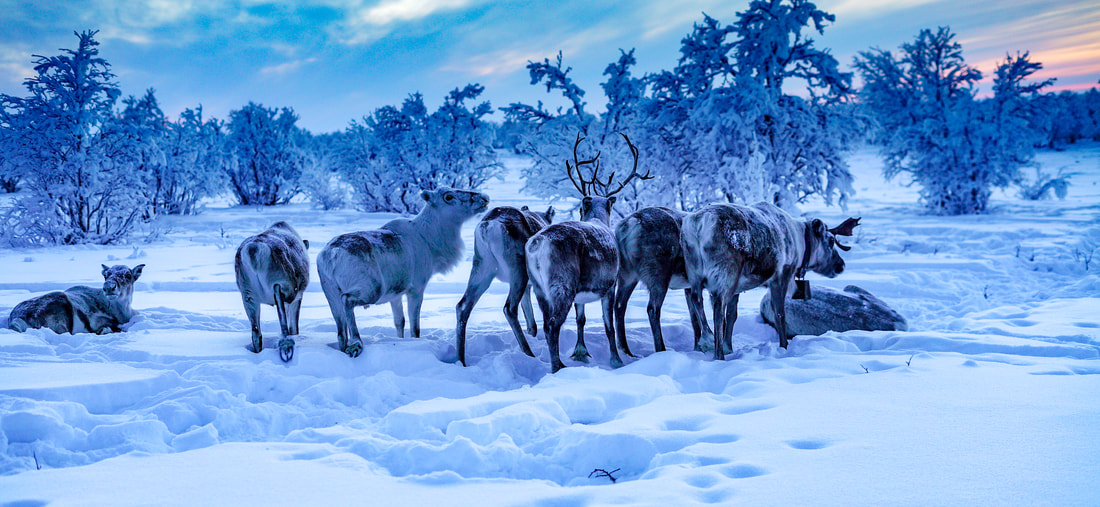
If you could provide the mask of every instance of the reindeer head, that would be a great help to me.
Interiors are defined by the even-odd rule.
[[[570,180],[583,196],[581,204],[581,222],[595,219],[609,226],[611,210],[616,200],[615,194],[619,192],[631,181],[636,177],[645,180],[654,178],[648,172],[644,175],[637,174],[639,151],[631,142],[625,134],[620,133],[627,143],[631,151],[633,159],[632,172],[613,189],[611,187],[615,179],[615,172],[610,173],[605,182],[601,180],[599,174],[599,151],[593,159],[581,161],[577,154],[577,148],[583,139],[578,132],[573,152],[575,166],[571,166],[566,160],[567,174]],[[590,180],[585,180],[580,167],[594,163],[592,174]],[[576,171],[576,178],[572,175]]]
[[[102,274],[105,279],[103,290],[107,296],[116,296],[120,298],[127,298],[132,294],[135,281],[139,278],[145,265],[139,264],[132,269],[122,265],[117,265],[110,267],[101,264]]]
[[[534,215],[543,221],[547,225],[551,224],[556,211],[553,206],[549,206],[545,212],[531,212],[529,206],[525,205],[521,207],[521,211]]]
[[[838,250],[847,251],[852,247],[841,244],[836,236],[851,236],[855,226],[859,225],[860,218],[848,218],[840,225],[829,230],[820,219],[814,219],[807,223],[807,241],[805,259],[803,269],[808,269],[827,277],[832,278],[844,271],[845,263]]]
[[[421,192],[421,196],[427,203],[425,209],[430,207],[444,214],[448,214],[466,218],[471,217],[486,210],[489,202],[488,196],[482,193],[464,190],[458,190],[447,187],[440,187],[435,190],[426,190]]]

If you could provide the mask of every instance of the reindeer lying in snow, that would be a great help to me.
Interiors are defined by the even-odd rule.
[[[574,148],[577,178],[573,176],[573,167],[566,161],[567,175],[583,196],[580,221],[571,221],[550,225],[531,237],[525,248],[528,273],[544,319],[552,369],[554,373],[564,367],[559,355],[559,333],[571,305],[575,307],[577,326],[577,342],[572,357],[579,361],[586,361],[589,356],[583,337],[583,328],[585,323],[584,304],[599,299],[602,304],[604,327],[609,342],[611,366],[617,367],[622,365],[615,339],[613,312],[615,301],[614,287],[618,269],[618,253],[614,236],[609,225],[611,209],[616,199],[614,195],[623,189],[632,178],[650,179],[649,173],[644,176],[637,174],[638,150],[624,134],[634,159],[633,171],[613,191],[608,188],[614,178],[614,172],[605,184],[599,180],[599,152],[594,159],[580,161],[577,156],[577,147],[583,139],[578,135]],[[590,181],[586,181],[581,173],[581,166],[595,163]]]
[[[531,305],[524,246],[529,238],[550,224],[555,213],[553,206],[543,213],[533,212],[526,206],[518,210],[512,207],[503,206],[492,209],[480,222],[475,231],[474,242],[475,248],[469,280],[465,293],[457,306],[456,348],[459,361],[465,366],[465,348],[467,323],[473,308],[496,277],[509,284],[509,292],[504,308],[504,313],[522,351],[529,356],[534,356],[518,322],[518,309],[521,304],[530,335],[536,335],[537,329]]]
[[[62,292],[56,291],[19,303],[9,314],[8,328],[22,333],[29,328],[47,328],[59,334],[88,332],[98,334],[121,331],[120,326],[130,321],[133,315],[131,305],[134,283],[141,275],[144,263],[132,269],[120,264],[112,267],[102,266],[102,271],[105,281],[102,289],[83,286],[74,286]]]
[[[702,311],[702,289],[707,288],[711,294],[714,322],[714,351],[716,360],[724,358],[724,347],[731,347],[732,329],[736,319],[739,293],[763,285],[769,288],[781,347],[786,348],[790,335],[786,325],[784,302],[793,289],[795,278],[802,278],[808,269],[831,278],[844,271],[844,262],[836,249],[847,250],[851,248],[837,242],[836,236],[850,236],[859,219],[849,218],[836,228],[828,229],[821,220],[797,220],[781,209],[769,203],[759,203],[750,207],[728,204],[710,205],[684,218],[681,237],[691,295],[695,302],[688,307],[692,311]],[[700,334],[695,332],[696,350],[698,351]]]
[[[390,221],[380,229],[343,234],[330,241],[317,257],[317,266],[321,284],[337,326],[339,348],[353,358],[362,353],[362,341],[355,321],[354,308],[390,302],[398,337],[403,337],[405,320],[401,297],[407,295],[412,336],[420,337],[419,315],[427,282],[433,274],[448,271],[460,260],[464,246],[460,234],[461,224],[487,209],[489,198],[482,193],[445,188],[420,193],[426,204],[414,219],[400,218]]]
[[[295,342],[290,336],[298,334],[300,309],[304,293],[309,281],[308,241],[304,241],[288,223],[280,221],[261,233],[244,240],[236,251],[235,260],[236,280],[252,330],[252,352],[259,353],[263,347],[259,321],[261,304],[275,306],[280,325],[281,337],[278,345],[280,358],[285,362],[290,360],[293,356]]]

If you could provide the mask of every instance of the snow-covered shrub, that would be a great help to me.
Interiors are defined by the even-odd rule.
[[[341,176],[352,188],[357,207],[365,211],[389,211],[412,214],[421,207],[420,190],[443,186],[475,190],[489,179],[500,174],[502,167],[492,146],[492,129],[482,118],[491,111],[488,101],[469,109],[465,101],[476,99],[484,91],[480,85],[468,85],[464,88],[451,91],[436,112],[429,114],[421,93],[410,95],[400,107],[384,106],[362,120],[353,122],[340,137],[338,155]]]
[[[1064,199],[1068,193],[1068,188],[1070,184],[1070,178],[1077,173],[1069,173],[1065,172],[1064,168],[1059,168],[1055,174],[1051,174],[1041,170],[1039,166],[1034,166],[1035,174],[1034,179],[1021,181],[1018,194],[1021,198],[1031,200],[1041,200],[1050,198],[1052,194],[1059,199]]]
[[[804,0],[756,0],[729,26],[707,15],[682,41],[677,67],[635,79],[628,70],[636,63],[632,51],[624,53],[604,71],[609,79],[602,85],[608,98],[607,112],[597,118],[584,113],[583,91],[572,82],[560,60],[528,63],[533,85],[544,81],[548,91],[559,90],[572,105],[571,110],[551,112],[538,105],[513,104],[503,110],[509,120],[530,126],[523,148],[535,157],[535,164],[525,175],[529,192],[546,197],[564,197],[576,194],[563,170],[564,160],[570,160],[577,131],[588,139],[587,156],[599,152],[608,171],[630,164],[629,153],[616,133],[626,132],[642,152],[638,171],[655,176],[650,180],[632,182],[615,209],[621,214],[645,205],[662,205],[690,209],[716,201],[752,202],[763,199],[789,208],[815,194],[843,204],[852,191],[852,179],[842,154],[861,138],[868,122],[845,106],[852,74],[840,72],[837,60],[801,34],[809,26],[820,33],[834,17]],[[784,83],[795,80],[804,85],[808,99],[784,92]]]
[[[11,131],[15,141],[7,143],[9,161],[17,166],[25,181],[27,192],[4,215],[4,233],[9,242],[24,244],[60,243],[115,243],[125,237],[140,219],[146,203],[140,178],[128,163],[110,158],[115,139],[108,139],[108,125],[113,119],[113,107],[120,94],[107,62],[99,57],[94,30],[78,33],[79,44],[76,50],[65,49],[60,56],[36,56],[35,75],[24,82],[30,96],[23,98],[0,95],[2,124]]]
[[[920,185],[923,203],[933,212],[953,215],[985,212],[993,188],[1004,187],[1019,181],[1021,168],[1029,164],[1037,138],[1033,111],[1029,99],[1051,81],[1025,85],[1023,81],[1041,67],[1030,61],[1027,54],[1007,58],[996,70],[993,99],[981,100],[975,99],[975,85],[981,78],[981,72],[965,63],[960,45],[947,27],[936,30],[922,30],[914,42],[902,44],[900,57],[879,49],[860,53],[855,62],[865,84],[861,92],[864,102],[881,127],[878,140],[885,158],[887,178],[906,172]]]
[[[315,207],[325,210],[339,209],[346,206],[351,189],[344,181],[337,170],[337,151],[339,140],[339,134],[323,134],[312,138],[305,151],[306,161],[300,180],[300,185],[304,194],[308,197]]]
[[[203,199],[214,196],[225,190],[227,177],[225,169],[229,163],[226,148],[226,137],[222,122],[216,119],[204,119],[202,107],[184,109],[176,121],[167,124],[164,141],[165,165],[149,179],[154,212],[158,214],[197,214],[200,210],[199,202]]]
[[[15,142],[15,133],[2,121],[3,115],[0,113],[0,192],[7,193],[13,193],[18,191],[21,176],[18,171],[18,167],[12,159],[10,152],[15,149],[10,143]]]
[[[275,109],[249,102],[246,106],[230,112],[227,128],[227,150],[231,158],[227,163],[226,172],[234,195],[241,205],[272,205],[285,204],[300,192],[298,180],[305,162],[305,156],[301,148],[302,138],[309,135],[296,126],[298,118],[290,108]]]

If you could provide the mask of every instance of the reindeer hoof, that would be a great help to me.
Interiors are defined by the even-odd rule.
[[[624,363],[623,362],[621,358],[617,357],[612,357],[610,361],[610,365],[613,369],[617,369],[622,367]]]
[[[363,346],[361,342],[355,342],[347,345],[344,351],[349,357],[354,358],[358,357],[362,353]]]
[[[552,373],[556,373],[562,369],[565,368],[565,365],[561,363],[557,363],[559,364],[552,364]]]
[[[263,347],[262,342],[262,340],[253,340],[251,347],[249,347],[249,350],[254,353],[258,353],[262,351]]]
[[[293,358],[294,352],[295,340],[288,338],[281,338],[278,345],[280,359],[284,362],[289,362]]]
[[[574,360],[579,362],[588,363],[591,356],[587,349],[583,348],[576,348],[571,356]]]

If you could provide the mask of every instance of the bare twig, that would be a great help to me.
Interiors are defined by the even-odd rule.
[[[911,362],[915,354],[913,355],[911,355],[909,359],[906,362],[907,367],[911,365]]]
[[[606,477],[610,479],[613,484],[618,480],[611,474],[613,474],[621,470],[618,468],[611,471],[607,471],[604,469],[597,468],[590,473],[588,477],[591,478],[594,476],[599,477]]]
[[[868,368],[861,364],[860,363],[860,367],[864,369],[865,373],[869,373],[869,372]]]
[[[37,459],[36,452],[32,453],[32,455],[34,458],[35,463],[36,467],[36,470],[41,470],[41,468],[42,468]]]

